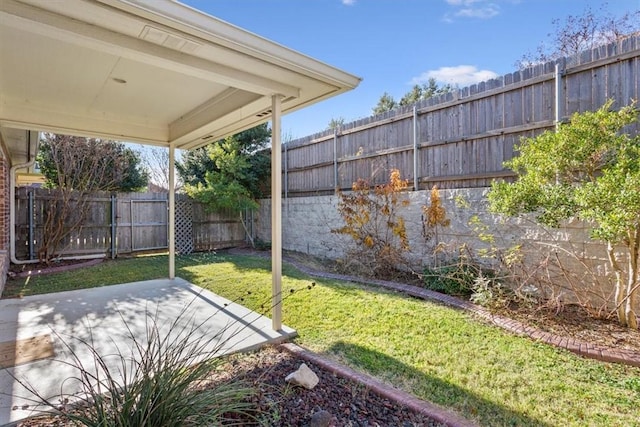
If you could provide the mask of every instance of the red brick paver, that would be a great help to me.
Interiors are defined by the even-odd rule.
[[[313,270],[292,260],[285,260],[307,274],[318,277],[347,281],[369,285],[374,285],[406,294],[415,297],[440,303],[455,308],[473,313],[510,332],[565,349],[581,356],[598,360],[640,367],[640,353],[627,350],[602,346],[571,338],[559,336],[522,323],[516,320],[502,316],[493,314],[484,308],[467,301],[455,297],[414,286],[395,282],[372,279],[367,279]]]

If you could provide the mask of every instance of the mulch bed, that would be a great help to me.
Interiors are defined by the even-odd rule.
[[[387,427],[409,427],[413,426],[440,427],[444,425],[380,396],[372,392],[360,384],[341,377],[277,347],[267,347],[256,352],[230,356],[225,362],[220,371],[210,378],[212,384],[219,382],[239,380],[254,388],[256,393],[251,400],[256,409],[256,419],[238,417],[235,421],[247,426],[304,426]],[[316,373],[320,380],[317,386],[311,390],[285,383],[285,377],[297,369],[303,362]],[[48,415],[23,421],[17,426],[26,427],[67,427],[72,425],[60,417]],[[326,411],[328,424],[316,424],[312,419],[321,411]]]
[[[360,384],[338,376],[325,370],[312,362],[303,360],[294,355],[275,347],[270,347],[247,355],[238,355],[229,359],[224,376],[239,378],[254,386],[259,393],[252,399],[263,419],[262,425],[285,426],[305,426],[310,424],[313,416],[322,410],[331,414],[331,426],[439,426],[443,425],[372,392]],[[288,374],[295,371],[304,362],[320,379],[318,385],[311,390],[285,383],[285,378]]]
[[[580,307],[576,305],[565,305],[559,310],[543,306],[539,307],[528,305],[514,305],[492,310],[497,314],[512,318],[528,325],[533,326],[543,331],[552,333],[562,337],[567,337],[601,346],[640,353],[640,331],[628,328],[619,324],[615,318],[604,319],[591,317]]]

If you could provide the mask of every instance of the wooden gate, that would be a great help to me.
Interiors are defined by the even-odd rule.
[[[168,206],[167,195],[162,193],[142,193],[140,194],[131,194],[124,198],[118,198],[117,202],[116,217],[117,230],[116,235],[116,249],[118,253],[129,253],[137,251],[151,250],[168,248]]]

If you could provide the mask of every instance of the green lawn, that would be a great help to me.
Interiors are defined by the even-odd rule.
[[[640,426],[640,369],[583,359],[570,353],[509,334],[475,320],[467,314],[431,303],[384,291],[343,282],[310,278],[293,268],[285,265],[283,283],[285,295],[284,324],[299,330],[298,343],[319,353],[327,354],[357,369],[366,371],[417,396],[450,408],[471,419],[488,426]],[[258,311],[270,312],[270,261],[254,257],[199,254],[177,258],[177,274],[190,281]],[[82,270],[10,282],[5,295],[23,295],[162,277],[167,276],[167,256],[151,256],[106,263]],[[317,285],[308,289],[313,280]]]

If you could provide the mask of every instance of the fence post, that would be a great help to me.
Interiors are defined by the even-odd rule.
[[[29,256],[29,260],[34,260],[35,256],[34,252],[34,202],[35,204],[33,189],[28,191],[28,214],[29,218],[28,225],[28,240]]]
[[[285,143],[283,148],[284,152],[284,196],[286,202],[288,195],[288,153],[287,144]]]
[[[117,202],[115,194],[110,194],[111,212],[111,244],[110,246],[111,258],[114,259],[116,258],[116,237],[117,233],[116,222],[117,221],[116,204]]]
[[[563,115],[563,111],[561,99],[565,95],[563,90],[562,83],[562,79],[564,72],[564,66],[561,67],[560,60],[556,62],[555,67],[555,116],[554,118],[556,131],[562,120]]]
[[[133,252],[135,247],[134,238],[134,203],[133,199],[130,199],[129,202],[130,228],[130,239],[131,251]]]
[[[333,150],[334,172],[334,189],[338,191],[338,175],[337,154],[337,141],[338,127],[334,128],[333,146]]]
[[[413,107],[413,163],[414,185],[414,191],[419,191],[419,185],[418,181],[419,175],[418,152],[418,148],[417,115],[417,109],[415,105]]]

